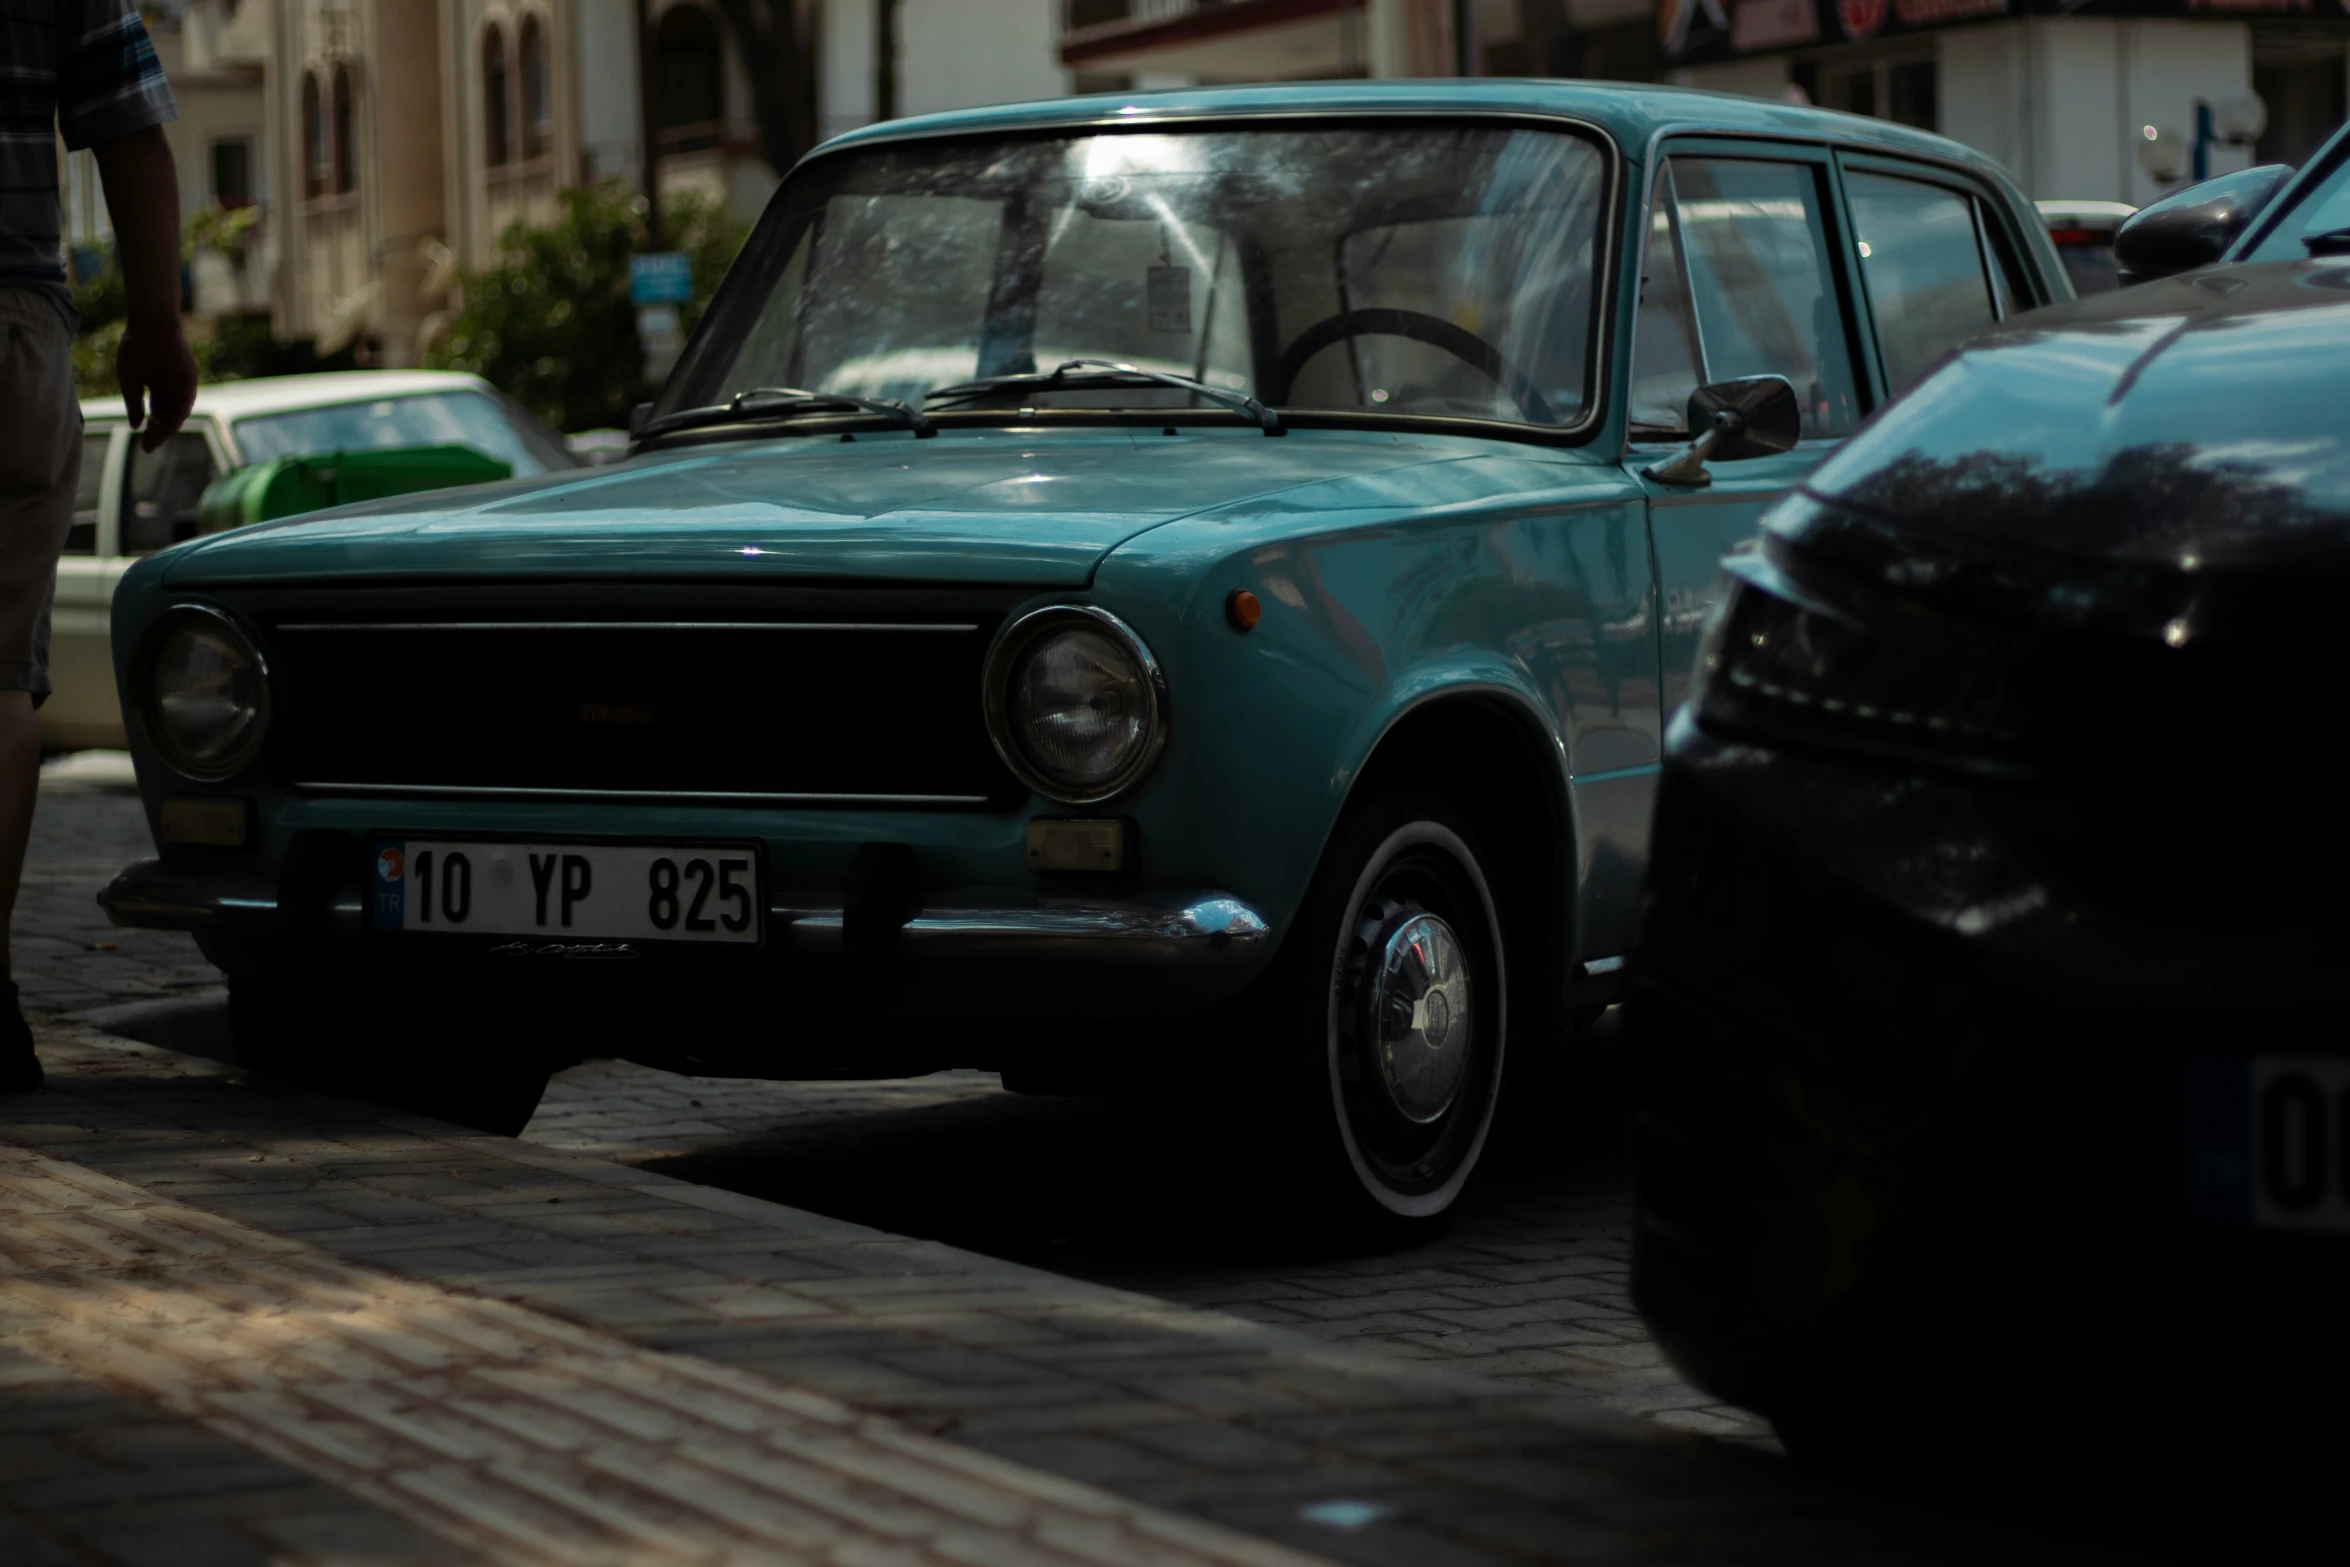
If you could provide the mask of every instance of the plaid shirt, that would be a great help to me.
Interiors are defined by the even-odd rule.
[[[63,284],[59,175],[55,138],[61,132],[69,150],[96,146],[176,117],[176,107],[134,0],[0,0],[0,283]]]

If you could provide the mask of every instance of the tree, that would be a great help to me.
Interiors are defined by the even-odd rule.
[[[567,431],[624,426],[630,408],[646,396],[643,355],[629,293],[629,257],[646,248],[645,204],[627,185],[607,182],[565,191],[565,215],[549,228],[515,224],[501,238],[497,264],[462,278],[462,303],[444,343],[427,357],[432,365],[480,374],[554,427]],[[746,234],[717,202],[695,193],[675,192],[663,202],[667,243],[689,255],[695,297],[680,309],[682,326],[690,332]]]

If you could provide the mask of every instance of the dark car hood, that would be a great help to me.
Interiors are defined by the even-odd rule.
[[[223,533],[174,551],[167,579],[175,586],[294,579],[523,576],[810,577],[1050,586],[1083,585],[1104,554],[1141,532],[1180,517],[1279,491],[1456,457],[1458,451],[1389,436],[1316,431],[1270,441],[1252,431],[1188,431],[1172,436],[1093,428],[1049,433],[955,430],[932,440],[866,435],[851,443],[818,434],[694,447],[609,468],[514,484],[412,496]]]
[[[2240,618],[2260,598],[2350,572],[2350,266],[2294,263],[2225,269],[2126,289],[2022,317],[1970,344],[1884,413],[1811,477],[1802,496],[1772,518],[1771,541],[1910,597],[1945,598],[2038,621],[2168,626],[2193,605],[2207,621],[2232,604]]]

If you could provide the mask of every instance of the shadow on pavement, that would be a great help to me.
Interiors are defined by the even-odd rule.
[[[912,1109],[848,1112],[834,1125],[796,1121],[787,1128],[645,1163],[644,1168],[872,1226],[1107,1282],[1124,1282],[1135,1273],[1352,1259],[1379,1253],[1357,1238],[1305,1229],[1265,1196],[1265,1162],[1232,1130],[1177,1107],[1115,1100],[997,1095]],[[1515,1058],[1504,1122],[1449,1234],[1458,1238],[1508,1223],[1522,1207],[1590,1197],[1626,1181],[1612,1028],[1586,1048],[1527,1049]]]

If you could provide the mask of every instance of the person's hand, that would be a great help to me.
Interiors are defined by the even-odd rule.
[[[174,319],[155,325],[126,324],[117,353],[118,381],[131,426],[142,431],[141,448],[150,454],[181,427],[192,408],[197,386],[197,367],[178,321]]]

